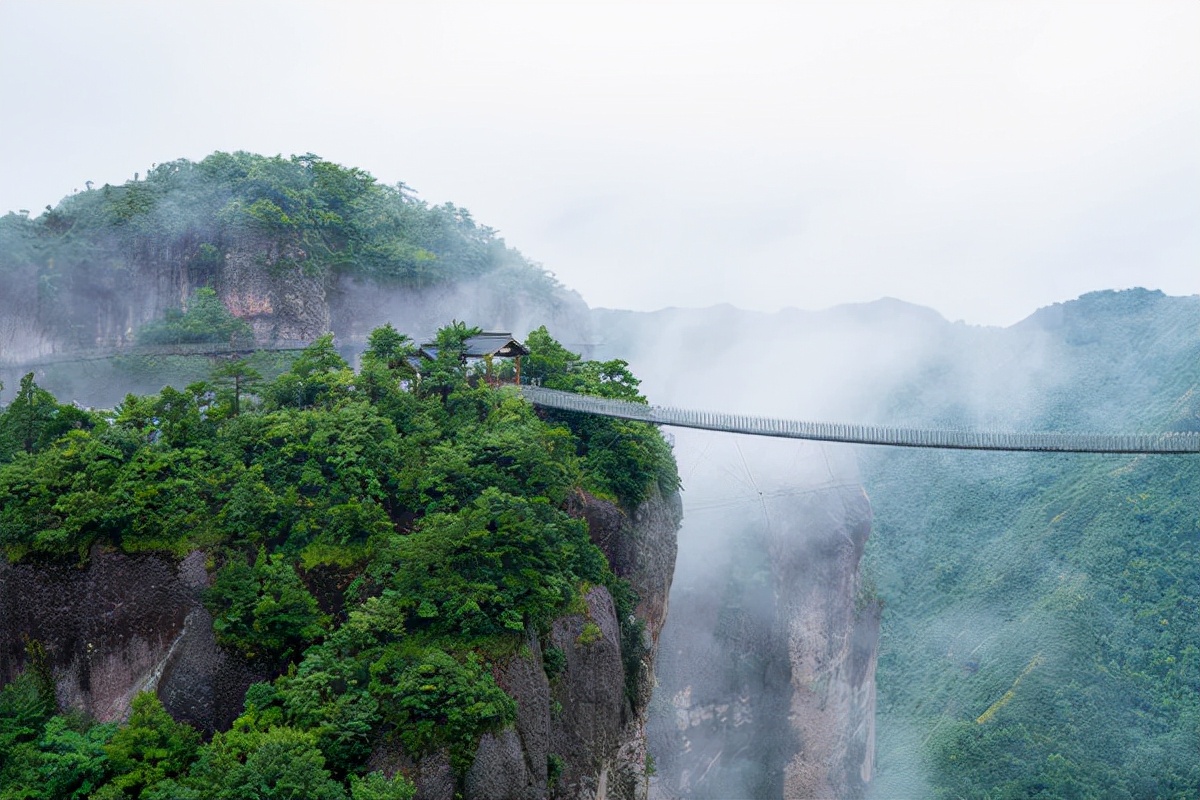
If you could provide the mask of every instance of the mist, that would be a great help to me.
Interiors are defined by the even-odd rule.
[[[1074,659],[1100,657],[1090,637],[1111,589],[1108,579],[1055,547],[1080,548],[1072,532],[1054,530],[1065,509],[1057,485],[1078,496],[1148,467],[1145,457],[926,452],[771,440],[678,430],[672,436],[684,486],[684,517],[671,612],[661,642],[658,697],[651,719],[651,747],[660,763],[660,797],[787,796],[928,797],[946,776],[930,776],[930,753],[974,701],[979,717],[1018,674],[1031,695],[1073,682]],[[967,326],[899,301],[768,315],[727,307],[642,314],[597,311],[597,334],[629,359],[652,403],[782,417],[981,430],[1125,431],[1191,429],[1196,419],[1194,363],[1197,300],[1140,291],[1098,293],[1038,311],[1009,329]],[[825,653],[821,679],[835,684],[855,658],[880,658],[879,693],[888,701],[860,716],[878,725],[878,738],[820,721],[801,732],[796,713],[812,684],[795,653],[806,645]],[[833,774],[847,765],[828,762],[820,740],[840,737],[870,753],[845,749],[867,773],[811,791],[792,779],[801,767]],[[865,487],[874,517],[861,568],[832,544],[848,536],[858,512],[846,498]],[[916,698],[905,686],[914,669],[930,674],[931,695]],[[1096,496],[1089,514],[1118,514],[1126,499]],[[1129,744],[1098,735],[1088,746],[1094,757]],[[837,613],[837,596],[848,619],[840,629],[814,627],[813,616],[828,623]],[[822,594],[814,609],[787,596],[816,586]],[[1101,713],[1120,714],[1126,698],[1102,694]],[[1037,610],[1037,597],[1057,598],[1054,611]],[[945,549],[941,540],[970,542],[966,549]],[[788,720],[771,716],[772,709],[791,707]],[[883,624],[863,626],[880,610]],[[836,721],[853,729],[857,717]]]
[[[819,309],[892,295],[974,324],[1011,325],[1035,309],[1098,289],[1145,286],[1183,295],[1199,292],[1194,266],[1200,243],[1193,218],[1200,205],[1200,59],[1192,45],[1200,28],[1200,11],[1193,2],[1107,3],[1084,14],[1072,3],[1043,3],[1034,8],[1001,3],[789,4],[574,3],[564,8],[522,4],[430,3],[342,8],[319,2],[262,4],[236,10],[191,2],[151,10],[139,3],[76,4],[15,1],[0,9],[0,104],[20,124],[7,126],[0,154],[0,211],[39,210],[91,182],[115,184],[155,163],[239,148],[268,154],[315,152],[338,163],[368,167],[383,183],[405,182],[436,204],[449,199],[473,210],[595,306],[646,310],[727,302],[752,310]],[[224,58],[212,58],[213,41],[223,42]]]
[[[226,6],[13,2],[0,5],[0,104],[9,120],[0,149],[0,207],[13,227],[33,222],[61,198],[76,206],[154,165],[222,150],[311,154],[369,170],[383,185],[415,187],[429,203],[460,202],[550,274],[535,292],[511,263],[485,276],[404,293],[352,278],[302,294],[319,313],[304,333],[333,329],[350,358],[371,328],[387,321],[420,342],[451,319],[522,336],[541,325],[584,357],[627,359],[651,403],[810,420],[993,430],[1146,431],[1195,428],[1200,236],[1200,6],[1192,2],[1069,4],[629,4],[414,3],[347,8],[319,2]],[[1093,520],[1105,516],[1157,558],[1176,552],[1145,529],[1170,519],[1184,547],[1195,532],[1186,465],[1136,458],[918,453],[757,439],[671,430],[683,485],[684,525],[651,725],[660,797],[791,796],[831,775],[804,772],[803,754],[833,753],[846,796],[927,796],[946,779],[930,762],[964,736],[993,731],[977,720],[1005,695],[1060,711],[1075,659],[1125,665],[1112,642],[1123,597],[1138,569]],[[0,299],[0,358],[7,401],[25,360],[128,336],[213,277],[199,267],[168,270],[152,280],[121,269],[128,252],[115,242],[72,260],[80,281],[54,288],[72,310],[53,331],[34,323],[49,285],[35,255],[4,245]],[[164,364],[81,363],[37,370],[37,380],[65,400],[110,407],[125,394],[205,375],[164,374]],[[1113,717],[1086,717],[1096,732],[1080,752],[1133,754],[1162,766],[1195,738],[1121,740],[1114,730],[1135,725],[1156,685],[1126,702],[1098,679],[1086,685]],[[180,229],[180,252],[147,254],[146,262],[185,264],[216,229]],[[795,723],[818,696],[837,712],[814,729]],[[1193,596],[1171,571],[1144,596]],[[146,224],[173,231],[179,209],[164,204]],[[1159,614],[1153,632],[1164,637],[1192,617]],[[1149,654],[1158,646],[1141,630],[1119,628]],[[813,642],[829,657],[807,674]],[[1143,783],[1126,791],[1152,795],[1163,787]]]

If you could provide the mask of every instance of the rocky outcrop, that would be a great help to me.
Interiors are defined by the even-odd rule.
[[[631,798],[637,796],[637,778],[644,774],[644,765],[618,762],[618,754],[626,740],[638,736],[636,715],[631,710],[625,694],[625,675],[622,664],[620,628],[611,597],[605,587],[593,587],[586,596],[586,612],[555,620],[550,635],[550,644],[565,655],[565,666],[551,687],[552,706],[551,725],[552,753],[562,759],[563,766],[555,794],[564,797],[591,798]]]
[[[295,237],[275,235],[238,225],[202,233],[196,231],[126,243],[105,239],[94,243],[94,262],[121,267],[73,271],[71,281],[56,282],[33,260],[6,263],[0,295],[0,366],[61,358],[95,349],[118,348],[132,344],[140,327],[185,304],[195,288],[212,285],[229,311],[252,326],[257,341],[309,341],[331,331],[343,342],[362,342],[373,328],[390,321],[410,335],[427,335],[454,318],[487,328],[524,332],[543,324],[566,341],[583,342],[590,340],[588,308],[578,294],[560,287],[530,291],[528,276],[513,267],[503,267],[476,279],[420,287],[388,285],[349,272],[331,271],[313,265]]]
[[[241,711],[246,687],[267,677],[215,645],[211,618],[199,600],[207,581],[204,553],[194,552],[181,562],[159,555],[131,555],[94,548],[85,567],[60,565],[0,562],[0,682],[12,681],[25,667],[25,643],[32,640],[45,646],[61,707],[81,709],[101,722],[127,718],[133,696],[142,691],[155,691],[173,717],[209,732],[227,727]]]
[[[656,492],[630,515],[604,500],[580,492],[569,501],[569,512],[586,521],[592,540],[603,550],[616,574],[628,580],[639,597],[634,619],[619,620],[613,597],[605,586],[590,586],[576,609],[554,621],[544,637],[531,636],[520,652],[495,668],[495,679],[518,702],[515,725],[482,739],[472,767],[461,782],[454,777],[445,753],[437,753],[414,763],[388,743],[373,755],[372,766],[391,772],[402,770],[416,779],[422,798],[453,798],[458,790],[479,798],[645,798],[647,791],[646,705],[649,701],[657,642],[666,616],[681,510],[679,497]],[[242,710],[245,691],[253,682],[270,678],[216,645],[211,617],[200,600],[209,579],[204,552],[193,552],[181,561],[159,554],[127,554],[97,546],[83,565],[0,562],[0,684],[14,679],[26,666],[26,642],[37,641],[45,647],[62,708],[77,708],[102,721],[124,720],[138,691],[154,691],[172,716],[208,732],[227,728]]]
[[[569,504],[569,512],[587,521],[592,540],[605,554],[615,573],[628,581],[638,598],[634,616],[642,623],[640,641],[623,640],[611,597],[603,587],[596,587],[587,595],[587,613],[556,620],[551,632],[551,644],[566,654],[566,668],[552,688],[554,708],[562,710],[552,726],[552,737],[564,762],[557,795],[567,797],[590,798],[642,798],[647,797],[649,769],[645,714],[654,688],[653,674],[659,639],[666,617],[677,552],[677,533],[683,513],[678,494],[664,495],[657,490],[628,517],[614,505],[581,492]],[[626,652],[635,647],[640,653]]]
[[[678,495],[655,493],[629,517],[612,504],[581,492],[569,502],[570,512],[587,521],[592,540],[605,551],[615,572],[628,580],[641,597],[635,614],[645,623],[640,643],[624,641],[612,596],[604,586],[591,586],[579,611],[558,618],[544,638],[530,637],[522,651],[495,669],[496,682],[517,701],[517,719],[513,726],[482,738],[474,762],[462,784],[468,798],[569,798],[573,800],[635,800],[648,797],[648,772],[645,712],[652,685],[654,660],[671,584],[681,508]],[[390,774],[402,770],[416,781],[421,800],[450,800],[457,788],[445,753],[437,753],[414,763],[391,742],[383,742],[372,756],[371,767]],[[637,646],[638,653],[626,652],[626,645]],[[637,673],[627,681],[629,667]]]
[[[592,540],[605,554],[614,572],[629,581],[639,598],[635,614],[643,620],[656,646],[667,615],[668,599],[673,578],[678,547],[676,535],[664,535],[665,531],[676,531],[682,517],[682,507],[678,493],[667,496],[655,489],[648,501],[641,504],[630,519],[614,505],[581,492],[569,499],[568,512],[587,521]]]
[[[220,297],[230,312],[250,324],[258,341],[289,340],[310,341],[331,329],[329,294],[331,280],[319,274],[307,272],[301,265],[307,255],[299,246],[285,241],[262,236],[244,235],[237,238],[227,250],[215,281]]]
[[[791,700],[788,719],[798,747],[783,767],[783,797],[861,797],[872,777],[874,758],[875,669],[880,610],[875,599],[863,596],[858,566],[870,531],[872,510],[862,489],[844,489],[798,496],[771,532],[769,547],[778,594],[777,607],[790,665]]]
[[[706,521],[727,534],[704,554],[704,569],[690,569],[676,586],[671,623],[664,631],[658,669],[660,683],[650,716],[650,741],[658,762],[651,798],[785,797],[790,798],[861,798],[871,779],[874,760],[874,676],[879,617],[877,604],[863,595],[858,568],[871,523],[870,504],[860,487],[841,487],[762,498],[761,515],[740,513]]]

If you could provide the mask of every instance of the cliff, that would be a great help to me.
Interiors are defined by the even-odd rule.
[[[842,486],[761,498],[761,513],[721,514],[702,522],[723,535],[705,551],[703,568],[681,564],[671,621],[664,631],[658,669],[659,687],[651,714],[650,739],[658,760],[651,798],[789,797],[851,798],[863,796],[872,777],[874,758],[875,667],[879,622],[878,606],[863,594],[858,567],[871,525],[871,506],[860,487]]]
[[[642,642],[623,642],[613,599],[605,587],[595,586],[586,595],[586,609],[558,618],[543,642],[532,636],[519,654],[495,669],[496,682],[517,700],[517,723],[497,734],[484,735],[465,783],[468,798],[561,798],[631,800],[648,797],[646,717],[659,635],[665,618],[681,511],[678,495],[666,497],[656,491],[629,517],[614,505],[581,492],[569,502],[571,514],[587,519],[592,540],[604,551],[616,573],[629,581],[640,597],[637,615],[645,624]],[[437,753],[414,764],[393,745],[381,744],[372,757],[371,767],[390,774],[401,769],[415,773],[419,799],[434,800],[454,798],[455,785],[446,753]],[[552,648],[556,655],[551,663],[547,650]]]
[[[487,328],[526,331],[541,323],[570,340],[587,340],[586,307],[576,294],[562,290],[535,293],[521,290],[499,277],[423,287],[402,286],[346,274],[314,274],[302,266],[304,252],[297,244],[246,231],[229,235],[214,266],[199,274],[189,266],[196,252],[137,253],[129,260],[128,271],[112,275],[100,274],[71,288],[70,332],[63,331],[63,307],[47,303],[38,292],[36,269],[0,276],[0,362],[34,361],[58,354],[130,345],[138,328],[185,304],[193,289],[211,284],[230,312],[251,325],[258,342],[311,340],[331,330],[339,339],[361,341],[372,328],[389,321],[410,334],[427,334],[453,316]]]
[[[589,341],[579,328],[588,311],[580,296],[562,287],[548,272],[506,245],[493,229],[476,224],[467,210],[448,204],[430,206],[404,187],[383,186],[363,170],[341,167],[313,156],[267,157],[242,152],[213,154],[197,163],[181,160],[159,165],[144,178],[72,195],[34,219],[13,213],[0,218],[0,363],[34,361],[58,353],[117,347],[131,343],[140,327],[185,304],[194,289],[211,285],[232,312],[250,324],[259,340],[310,340],[328,331],[350,340],[389,320],[406,332],[427,334],[453,316],[482,326],[526,330],[543,323],[574,341]]]
[[[562,654],[557,664],[548,667],[542,642],[532,636],[519,654],[494,670],[498,684],[517,700],[517,723],[497,734],[484,736],[465,784],[468,797],[640,798],[646,796],[645,712],[658,636],[665,618],[680,515],[679,499],[656,493],[629,517],[610,503],[580,493],[571,500],[571,512],[587,520],[592,540],[604,550],[616,572],[630,581],[641,598],[637,614],[645,621],[645,635],[636,652],[628,652],[608,589],[595,585],[586,595],[586,608],[556,620],[544,644]],[[24,563],[0,563],[0,680],[8,682],[24,668],[24,642],[35,639],[46,647],[61,707],[81,709],[101,721],[125,719],[137,691],[155,691],[171,715],[208,732],[226,728],[241,711],[244,692],[251,683],[270,677],[215,644],[211,617],[200,603],[200,593],[210,580],[203,553],[196,551],[179,563],[158,555],[128,555],[96,548],[85,567]],[[453,798],[456,787],[444,752],[415,763],[382,741],[371,760],[373,768],[415,772],[421,798]],[[626,680],[626,665],[637,671],[631,680]]]
[[[173,717],[208,733],[225,728],[241,713],[243,696],[250,683],[270,677],[216,646],[211,617],[199,600],[208,580],[203,552],[194,552],[179,563],[159,555],[129,555],[96,547],[85,567],[0,561],[0,682],[8,683],[24,669],[24,642],[34,640],[45,646],[55,680],[60,707],[78,709],[103,722],[127,719],[134,694],[154,690]]]

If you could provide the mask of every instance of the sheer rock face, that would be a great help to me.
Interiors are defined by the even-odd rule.
[[[871,525],[870,503],[860,488],[837,487],[762,501],[763,522],[730,516],[716,523],[730,534],[704,555],[703,569],[691,569],[676,587],[671,624],[664,634],[658,668],[659,684],[650,723],[650,741],[658,766],[650,797],[667,798],[842,798],[863,796],[871,778],[874,759],[874,677],[879,619],[877,605],[862,596],[858,567]]]
[[[581,494],[572,501],[572,512],[587,520],[592,537],[608,554],[615,570],[638,589],[645,622],[636,701],[628,699],[620,627],[612,597],[604,586],[591,587],[580,612],[556,619],[544,643],[562,652],[564,667],[552,679],[547,677],[542,642],[532,635],[523,651],[495,670],[496,681],[518,701],[516,725],[484,738],[463,784],[469,798],[642,798],[647,795],[644,715],[658,636],[666,611],[680,515],[679,497],[656,494],[630,518],[610,503]],[[24,641],[32,638],[46,647],[62,707],[76,707],[103,721],[126,719],[135,693],[155,690],[172,716],[209,732],[227,728],[242,709],[244,694],[250,683],[269,678],[215,645],[211,617],[199,600],[208,581],[204,554],[197,551],[178,563],[163,555],[129,555],[96,547],[85,566],[0,563],[0,681],[9,682],[25,668]],[[422,798],[454,798],[456,787],[445,752],[415,762],[384,744],[372,757],[372,767],[414,776]]]
[[[0,278],[0,382],[7,387],[0,395],[10,400],[23,374],[33,371],[39,385],[62,401],[103,408],[115,407],[129,393],[156,393],[168,382],[188,383],[207,376],[208,366],[193,358],[184,366],[149,358],[130,361],[92,360],[98,354],[136,349],[137,332],[145,325],[186,304],[195,288],[211,286],[229,311],[250,326],[259,345],[296,347],[331,331],[344,358],[363,348],[372,329],[387,323],[420,342],[454,318],[488,330],[510,331],[519,337],[543,324],[561,341],[575,343],[594,341],[588,308],[578,294],[547,283],[541,287],[502,268],[476,279],[418,287],[381,282],[345,271],[324,272],[310,263],[298,241],[241,227],[202,237],[199,233],[145,243],[135,248],[100,242],[89,257],[98,268],[73,271],[71,281],[49,282],[36,261],[5,263]],[[219,248],[219,257],[205,258],[209,247]],[[54,287],[53,302],[46,299],[46,286]]]
[[[578,294],[560,287],[532,293],[501,270],[478,279],[421,287],[400,287],[346,274],[321,270],[307,262],[307,252],[294,240],[242,228],[202,236],[197,233],[148,240],[133,247],[97,241],[92,260],[100,265],[121,264],[121,269],[99,268],[77,275],[71,283],[55,284],[56,303],[44,303],[39,292],[39,264],[14,261],[5,275],[0,296],[0,367],[77,351],[131,345],[140,326],[162,317],[167,309],[182,307],[196,288],[212,285],[230,312],[250,324],[258,341],[309,341],[331,330],[342,341],[363,341],[373,328],[389,321],[411,335],[426,335],[455,317],[485,328],[511,330],[520,334],[544,323],[566,341],[591,341],[588,308]],[[220,260],[208,263],[200,257],[204,246],[220,247]]]
[[[304,252],[296,245],[247,230],[228,233],[219,244],[224,252],[220,264],[197,267],[197,256],[205,240],[194,235],[145,242],[129,250],[96,243],[94,261],[125,264],[124,269],[95,269],[71,283],[58,286],[59,304],[40,303],[37,292],[38,270],[31,265],[11,272],[5,278],[3,295],[10,301],[0,301],[0,360],[36,359],[56,352],[130,344],[139,327],[162,316],[167,309],[183,306],[194,289],[211,284],[232,313],[248,321],[260,339],[312,339],[330,329],[331,279],[306,273],[303,268]],[[70,340],[62,340],[64,317],[72,322]]]
[[[676,532],[683,512],[677,493],[665,498],[657,490],[649,501],[639,506],[630,520],[611,503],[597,500],[582,492],[569,501],[569,512],[587,521],[592,540],[605,554],[615,573],[629,581],[639,598],[635,614],[644,621],[655,646],[667,616],[668,598],[673,577],[677,552]]]
[[[223,302],[232,313],[250,324],[258,341],[285,340],[311,340],[331,329],[331,316],[329,298],[330,282],[328,278],[306,274],[300,265],[305,257],[304,251],[297,246],[270,239],[251,236],[237,243],[227,252],[218,278],[219,292]]]
[[[679,496],[654,493],[630,518],[612,504],[580,492],[569,504],[570,513],[587,521],[592,540],[605,551],[615,572],[629,581],[642,597],[637,612],[645,622],[635,703],[628,698],[620,628],[612,598],[606,587],[594,586],[586,593],[584,608],[555,620],[543,641],[531,636],[522,652],[495,669],[496,682],[517,701],[516,725],[482,738],[474,762],[464,779],[465,796],[475,798],[551,798],[633,800],[646,798],[648,789],[645,712],[651,686],[656,644],[666,610],[666,596],[671,585],[680,512]],[[419,800],[449,800],[454,797],[454,781],[440,765],[449,764],[443,752],[412,762],[392,743],[382,743],[372,756],[371,767],[392,774],[403,771],[416,779]],[[563,668],[551,677],[546,676],[544,644],[561,652]]]
[[[210,617],[199,601],[207,580],[203,554],[196,551],[179,563],[159,555],[130,555],[94,548],[86,567],[38,564],[0,564],[0,682],[10,681],[25,668],[24,641],[34,640],[45,646],[55,679],[60,707],[81,709],[102,722],[126,719],[133,696],[142,691],[155,691],[172,716],[208,732],[227,727],[241,711],[244,693],[250,684],[265,677],[216,646]]]
[[[845,797],[862,795],[873,774],[875,671],[879,618],[878,605],[861,599],[858,567],[871,525],[870,504],[861,490],[840,489],[827,496],[805,495],[771,532],[770,549],[778,593],[777,609],[791,669],[789,723],[799,750],[784,764],[783,797]]]

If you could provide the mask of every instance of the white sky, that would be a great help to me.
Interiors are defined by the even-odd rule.
[[[813,308],[892,295],[974,323],[1010,324],[1043,305],[1093,290],[1141,285],[1175,294],[1200,294],[1200,1],[863,3],[379,2],[60,2],[4,0],[0,4],[0,210],[40,209],[85,184],[122,181],[158,162],[236,148],[268,154],[312,153],[415,188],[426,201],[459,203],[595,305],[639,309],[731,303],[752,309]]]

